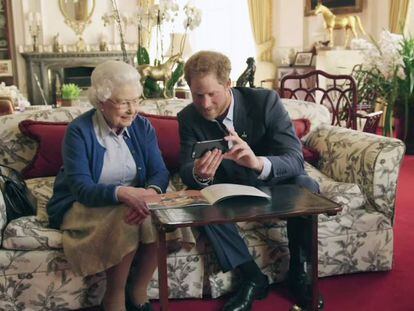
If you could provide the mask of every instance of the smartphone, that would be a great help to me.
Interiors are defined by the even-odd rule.
[[[205,152],[215,149],[217,149],[222,150],[223,154],[229,150],[228,143],[226,140],[222,139],[217,139],[215,140],[209,140],[196,142],[193,146],[192,153],[192,158],[195,159],[199,158],[203,156]]]

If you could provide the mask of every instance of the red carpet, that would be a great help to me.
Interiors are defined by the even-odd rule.
[[[403,311],[414,310],[413,300],[414,296],[414,209],[411,191],[414,183],[414,156],[406,156],[402,168],[398,185],[395,229],[394,268],[389,272],[382,272],[364,273],[331,277],[320,279],[319,285],[325,299],[325,311],[348,311],[352,310],[375,311],[391,310],[396,311]],[[293,304],[286,295],[284,290],[277,287],[264,301],[256,301],[252,310],[269,311],[282,310],[287,311]],[[170,311],[188,310],[207,311],[220,310],[225,299],[206,300],[196,299],[192,300],[171,300]],[[159,310],[159,302],[154,302],[154,310]]]

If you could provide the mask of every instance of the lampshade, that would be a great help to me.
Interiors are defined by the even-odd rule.
[[[165,56],[169,57],[176,54],[180,53],[180,47],[184,39],[184,34],[182,33],[171,33],[170,36],[170,45],[167,51]],[[190,57],[192,53],[192,50],[189,41],[189,40],[188,36],[185,40],[182,54],[182,58],[186,59]]]

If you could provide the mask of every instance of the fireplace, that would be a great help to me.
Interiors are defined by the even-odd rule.
[[[91,81],[90,77],[93,70],[94,70],[95,66],[78,66],[74,67],[67,67],[63,69],[63,79],[64,83],[73,83],[78,85],[79,87],[83,88],[87,88],[91,85]]]
[[[56,92],[63,83],[74,83],[80,86],[81,88],[86,89],[90,86],[90,75],[94,68],[100,63],[109,59],[118,60],[122,60],[122,52],[118,51],[114,52],[85,52],[81,53],[77,52],[59,53],[21,53],[26,62],[28,97],[32,105],[40,105],[46,103],[53,106],[56,102]],[[131,51],[127,53],[129,61],[132,62],[135,55],[135,51]]]

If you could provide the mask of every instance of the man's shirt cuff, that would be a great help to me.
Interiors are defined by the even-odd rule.
[[[263,180],[269,179],[268,178],[271,172],[272,168],[272,164],[268,158],[266,157],[258,157],[261,158],[263,161],[263,167],[262,171],[258,177],[258,179]]]
[[[115,189],[115,198],[117,202],[119,202],[118,195],[119,188],[122,186],[116,186]]]

